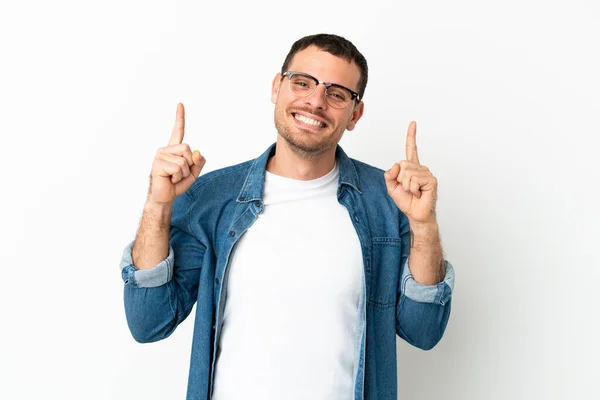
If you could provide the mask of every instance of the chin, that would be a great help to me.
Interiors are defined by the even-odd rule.
[[[302,140],[302,138],[294,137],[294,135],[290,136],[279,133],[291,149],[296,153],[302,155],[306,157],[315,157],[320,155],[336,147],[337,143],[324,142],[316,140]]]

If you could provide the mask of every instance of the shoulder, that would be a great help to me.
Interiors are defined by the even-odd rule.
[[[386,220],[398,221],[398,218],[402,218],[402,214],[397,207],[391,198],[388,193],[384,176],[385,170],[355,159],[350,158],[356,169],[362,199],[368,213],[373,216],[381,216],[379,217],[373,217],[378,220],[382,218]]]
[[[198,207],[205,209],[210,209],[214,207],[221,207],[225,204],[232,202],[240,191],[251,167],[256,159],[254,159],[208,172],[199,176],[188,190],[177,198],[174,203],[174,215],[182,215],[191,213],[193,208],[198,213]]]
[[[192,197],[196,197],[199,193],[208,188],[213,188],[217,187],[221,189],[227,189],[226,185],[232,185],[240,189],[243,183],[246,178],[250,168],[255,163],[256,159],[241,162],[241,163],[221,168],[199,176],[186,193]],[[229,190],[235,187],[229,186]]]
[[[384,170],[356,159],[350,157],[350,160],[354,165],[356,169],[361,187],[361,191],[365,191],[369,192],[369,189],[380,188],[385,188]]]
[[[358,172],[367,175],[379,175],[383,176],[384,170],[380,168],[374,166],[353,158],[350,158],[351,161],[355,166]]]
[[[199,176],[188,190],[176,199],[173,207],[172,224],[195,232],[197,236],[206,239],[207,235],[199,233],[202,225],[215,226],[225,217],[230,218],[234,213],[237,197],[255,160],[251,160],[215,170]]]
[[[384,176],[385,170],[352,158],[350,160],[353,164],[358,175],[359,189],[360,195],[356,197],[360,199],[367,216],[367,222],[372,237],[387,238],[398,238],[403,234],[407,232],[408,222],[407,218],[398,208],[391,197],[388,193],[387,187]]]

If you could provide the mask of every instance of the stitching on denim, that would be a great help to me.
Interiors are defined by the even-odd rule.
[[[250,178],[250,173],[247,173],[242,186],[240,190],[240,194],[241,193],[246,190],[246,187]],[[254,168],[258,162],[259,158],[257,158],[253,160],[252,163],[248,169],[250,170],[254,169]]]
[[[352,166],[353,170],[353,174],[356,181],[356,186],[350,182],[346,181],[342,181],[341,184],[344,184],[349,186],[358,191],[358,193],[362,195],[363,193],[360,189],[361,184],[360,179],[360,177],[357,168],[356,163],[364,164],[357,160],[351,158],[346,155],[346,157],[350,162],[351,167]]]
[[[372,244],[375,245],[402,245],[402,239],[400,238],[388,237],[372,237]]]
[[[186,223],[188,231],[189,233],[190,231],[197,240],[197,236],[195,232],[193,231],[191,223],[191,218],[192,212],[188,209],[187,215],[187,219]],[[191,198],[191,195],[186,191],[184,193],[192,205],[194,204],[193,202],[194,198]]]
[[[382,303],[370,300],[368,300],[368,303],[377,307],[384,308],[386,308],[395,307],[395,303]]]
[[[229,227],[229,230],[233,229],[233,228],[244,216],[249,210],[253,215],[255,217],[258,215],[254,213],[251,206],[249,205],[244,206],[246,207],[231,224]],[[237,241],[242,236],[240,235],[244,232],[237,232],[239,233],[238,238],[235,242],[237,243]]]
[[[172,279],[166,283],[168,292],[169,294],[169,306],[173,315],[173,319],[177,318],[176,317],[176,313],[175,310],[173,306],[173,302],[175,301],[174,291],[172,287],[174,283]],[[166,261],[168,267],[170,263],[168,259],[168,257]]]
[[[361,185],[360,175],[358,171],[358,167],[361,166],[365,174],[371,173],[375,175],[383,177],[384,170],[365,163],[360,161],[353,158],[347,157],[352,161],[356,178],[359,185]],[[370,183],[368,179],[364,179],[363,182]]]

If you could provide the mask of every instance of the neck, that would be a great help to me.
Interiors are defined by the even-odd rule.
[[[293,149],[278,136],[276,147],[276,154],[268,160],[266,168],[270,173],[289,178],[299,180],[311,180],[319,178],[325,175],[331,171],[335,164],[335,154],[337,146],[319,155],[315,156],[303,154]]]

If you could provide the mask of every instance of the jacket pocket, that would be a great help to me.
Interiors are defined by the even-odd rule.
[[[386,237],[374,237],[372,240],[372,251],[371,288],[368,301],[375,305],[384,307],[395,306],[401,273],[401,269],[403,260],[402,243],[400,238]]]

